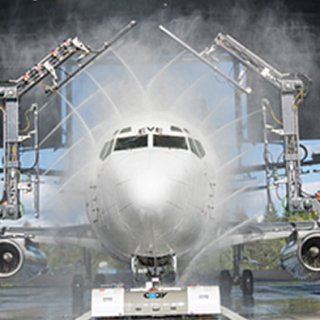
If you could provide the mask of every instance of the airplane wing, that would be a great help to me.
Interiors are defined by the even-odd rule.
[[[295,222],[263,222],[259,223],[247,222],[236,224],[223,230],[217,238],[213,242],[217,247],[222,248],[238,245],[261,240],[268,240],[288,237],[295,231],[312,231],[316,226],[314,221],[299,221]],[[80,225],[61,227],[36,227],[10,226],[0,228],[0,235],[12,237],[23,237],[30,238],[33,242],[40,243],[65,244],[77,246],[92,249],[99,251],[103,250],[103,245],[95,236],[94,232],[89,224]]]
[[[320,230],[319,221],[298,221],[296,222],[290,222],[268,223],[264,222],[260,223],[249,222],[249,223],[244,222],[240,224],[223,231],[219,237],[213,241],[214,248],[222,248],[240,245],[251,242],[262,240],[268,240],[280,238],[288,238],[289,240],[279,253],[279,263],[281,267],[289,272],[297,278],[307,280],[319,280],[320,276]]]
[[[217,247],[221,248],[244,244],[250,242],[262,240],[269,240],[273,239],[289,237],[294,231],[301,232],[310,232],[318,227],[315,221],[298,221],[294,222],[272,222],[250,223],[242,223],[230,228],[223,233],[215,240]]]
[[[97,251],[101,251],[103,247],[101,242],[96,238],[92,229],[88,223],[84,225],[80,225],[61,227],[26,227],[14,226],[2,227],[0,230],[0,234],[3,236],[17,238],[22,237],[31,239],[33,242],[40,243],[65,244],[77,246],[96,250]]]

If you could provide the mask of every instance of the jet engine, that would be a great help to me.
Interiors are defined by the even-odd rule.
[[[314,231],[306,235],[298,237],[297,231],[293,233],[290,238],[290,242],[285,246],[282,249],[280,253],[281,257],[279,264],[285,269],[291,273],[296,277],[308,280],[313,280],[320,279],[320,232],[314,232]]]
[[[5,239],[0,239],[0,282],[5,282],[14,284],[23,283],[28,281],[42,273],[47,267],[47,260],[45,254],[33,243],[27,239],[14,239],[9,238]]]

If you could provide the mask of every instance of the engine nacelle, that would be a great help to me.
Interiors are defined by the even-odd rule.
[[[11,239],[0,239],[0,282],[5,282],[15,284],[23,283],[28,281],[32,279],[40,274],[46,269],[47,265],[47,260],[45,254],[34,245],[28,240],[22,239]]]
[[[313,280],[320,279],[320,232],[313,232],[299,238],[295,232],[290,238],[291,241],[285,246],[282,249],[280,253],[281,255],[280,263],[281,267],[285,269],[295,276],[304,279],[309,280]]]

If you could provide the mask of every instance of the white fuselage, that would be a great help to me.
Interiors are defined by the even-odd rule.
[[[143,120],[129,120],[126,126],[121,126],[113,135],[109,135],[103,138],[98,153],[93,176],[87,195],[87,206],[89,219],[98,237],[103,243],[110,253],[119,258],[128,260],[134,255],[145,257],[160,257],[172,254],[176,254],[179,259],[195,253],[203,238],[211,214],[214,189],[216,185],[214,169],[217,165],[218,159],[193,128],[182,126],[178,122],[157,117],[151,117]]]

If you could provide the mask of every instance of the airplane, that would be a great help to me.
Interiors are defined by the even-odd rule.
[[[87,191],[86,207],[90,223],[97,236],[112,255],[131,262],[132,269],[136,277],[140,266],[150,266],[151,276],[159,276],[157,268],[170,264],[174,275],[177,271],[177,259],[187,261],[195,254],[206,235],[207,230],[206,226],[210,221],[209,203],[217,188],[217,173],[219,159],[217,154],[207,142],[199,130],[175,117],[162,114],[153,114],[146,116],[129,119],[111,135],[104,137],[95,161],[94,172],[90,174],[91,179]]]
[[[156,113],[148,115],[138,116],[127,119],[113,131],[102,137],[95,152],[86,189],[86,204],[87,214],[90,224],[71,227],[3,227],[1,231],[0,248],[0,281],[18,283],[24,282],[44,272],[47,268],[45,255],[37,246],[37,242],[62,243],[108,252],[112,256],[131,265],[133,276],[137,281],[142,273],[147,278],[168,276],[172,283],[177,277],[178,265],[187,263],[202,249],[204,243],[214,242],[217,249],[259,240],[290,237],[290,241],[281,251],[281,266],[300,278],[320,279],[320,234],[319,221],[287,223],[254,223],[250,221],[234,230],[228,225],[225,233],[218,232],[226,221],[221,219],[221,224],[217,226],[217,217],[222,214],[221,208],[215,211],[216,197],[224,191],[219,190],[218,171],[220,163],[219,155],[202,133],[189,123],[184,122],[177,116]],[[229,295],[234,280],[228,271],[222,270],[220,280]],[[253,294],[252,274],[247,270],[243,275],[242,282],[247,284],[244,294]]]

